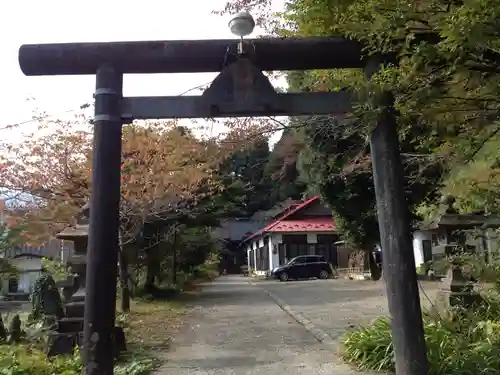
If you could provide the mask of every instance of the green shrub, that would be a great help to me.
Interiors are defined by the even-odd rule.
[[[218,264],[216,263],[211,263],[207,262],[194,268],[193,273],[194,278],[197,279],[206,280],[210,280],[218,276],[219,274]]]
[[[21,345],[0,345],[0,374],[19,375],[50,375],[55,374],[68,375],[79,374],[81,371],[81,364],[80,359],[76,356],[61,356],[49,360],[43,352],[29,346]]]
[[[362,369],[377,370],[377,371],[388,370],[393,370],[394,366],[391,330],[390,322],[388,318],[384,317],[376,319],[371,325],[365,327],[361,327],[355,331],[347,333],[345,338],[343,355],[346,360],[354,363]]]
[[[77,352],[72,356],[58,356],[50,359],[42,352],[34,348],[27,345],[0,345],[0,375],[80,375],[83,367],[79,356]],[[133,375],[146,374],[152,371],[157,366],[158,362],[153,358],[142,352],[132,352],[124,356],[120,362],[116,364],[114,373],[117,375]]]
[[[184,271],[178,271],[176,275],[176,285],[172,285],[169,280],[158,285],[148,286],[147,290],[144,286],[137,287],[134,292],[134,298],[135,298],[147,301],[159,299],[169,300],[178,297],[180,293],[192,287],[200,282],[211,280],[219,275],[218,264],[213,262],[207,261],[206,263],[193,267],[190,272]]]
[[[500,366],[500,320],[481,319],[485,317],[477,311],[466,312],[457,309],[450,319],[443,319],[432,314],[424,314],[424,327],[430,371],[430,375],[466,375],[479,373],[485,375],[498,374]],[[352,332],[347,333],[345,337],[343,355],[346,361],[353,363],[363,370],[388,371],[394,372],[395,368],[390,319],[385,317],[377,319],[367,327],[362,327]],[[493,315],[491,310],[487,310],[484,315]]]
[[[54,279],[56,281],[66,280],[67,278],[71,276],[71,268],[65,264],[58,261],[54,261],[47,258],[42,258],[42,265]]]
[[[472,254],[460,253],[433,263],[432,267],[438,273],[444,273],[450,267],[459,267],[464,276],[479,282],[483,291],[481,303],[468,309],[457,307],[451,308],[440,315],[435,311],[424,311],[423,315],[425,336],[430,375],[465,375],[474,374],[491,375],[499,373],[500,365],[500,253],[491,253],[489,262]],[[395,366],[390,322],[389,318],[379,318],[369,325],[348,333],[345,337],[343,355],[346,360],[365,370],[394,371]],[[490,290],[484,290],[488,285]]]

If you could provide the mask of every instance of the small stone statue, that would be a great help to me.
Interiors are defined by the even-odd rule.
[[[59,318],[63,316],[63,308],[60,294],[53,278],[45,269],[42,269],[42,274],[39,279],[35,283],[31,297],[32,311],[30,315],[30,321],[35,321],[43,319],[47,316],[50,316]]]
[[[3,319],[1,313],[0,314],[0,343],[6,341],[7,337],[7,333]]]
[[[9,333],[7,342],[8,344],[12,344],[17,343],[21,341],[22,332],[21,327],[21,321],[19,315],[15,315],[11,322],[10,321],[9,329]]]
[[[456,201],[456,197],[450,195],[446,195],[441,198],[441,203],[446,206],[445,213],[446,214],[458,214],[458,212],[455,208],[454,205]]]

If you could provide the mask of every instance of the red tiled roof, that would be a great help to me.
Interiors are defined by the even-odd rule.
[[[297,205],[279,218],[265,227],[246,238],[243,242],[267,232],[305,231],[329,231],[334,229],[333,218],[312,218],[300,220],[284,220],[288,217],[304,208],[319,199],[319,195],[314,197]],[[280,229],[289,227],[288,223],[292,223],[290,229]],[[296,229],[301,226],[304,229]],[[318,223],[320,219],[322,223]],[[315,228],[322,228],[320,229],[313,229]]]
[[[280,222],[268,231],[273,232],[294,232],[327,231],[333,231],[335,228],[333,220],[331,217],[319,217],[315,218],[311,218],[300,220],[284,220]]]

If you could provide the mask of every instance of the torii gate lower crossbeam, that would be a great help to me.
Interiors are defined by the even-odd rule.
[[[359,44],[346,39],[334,37],[280,39],[266,38],[246,41],[254,53],[247,55],[235,53],[236,42],[231,40],[175,41],[26,45],[21,47],[19,57],[21,68],[26,75],[96,74],[93,164],[88,256],[87,287],[84,333],[84,373],[88,375],[113,374],[113,340],[118,252],[121,146],[121,128],[123,123],[134,119],[196,117],[263,116],[279,115],[288,116],[321,114],[341,116],[350,109],[350,96],[348,92],[278,94],[261,71],[268,70],[296,70],[374,67],[363,60]],[[392,96],[387,92],[383,97],[383,108],[371,137],[372,160],[382,247],[384,252],[383,263],[392,323],[397,375],[420,375],[428,372],[416,274],[410,229],[410,219],[403,192],[402,171]],[[123,74],[134,73],[211,72],[222,71],[202,96],[176,97],[122,98]]]

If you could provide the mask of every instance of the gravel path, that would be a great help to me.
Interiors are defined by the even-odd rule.
[[[165,355],[166,363],[157,373],[159,375],[216,374],[220,375],[229,374],[239,375],[254,374],[274,375],[283,373],[288,375],[299,374],[311,374],[346,375],[353,372],[344,364],[340,364],[332,352],[276,305],[261,288],[250,285],[243,276],[226,276],[218,279],[205,287],[186,325],[175,338],[171,348]]]
[[[316,326],[327,333],[335,340],[340,342],[345,331],[357,326],[370,323],[374,318],[388,314],[388,310],[385,283],[381,282],[346,280],[337,279],[335,280],[320,280],[298,281],[283,283],[272,281],[265,281],[257,283],[258,286],[271,292],[291,307],[295,311],[300,313]],[[425,294],[421,291],[422,306],[429,306],[431,301],[435,296],[439,283],[422,282],[421,286],[425,290]]]

